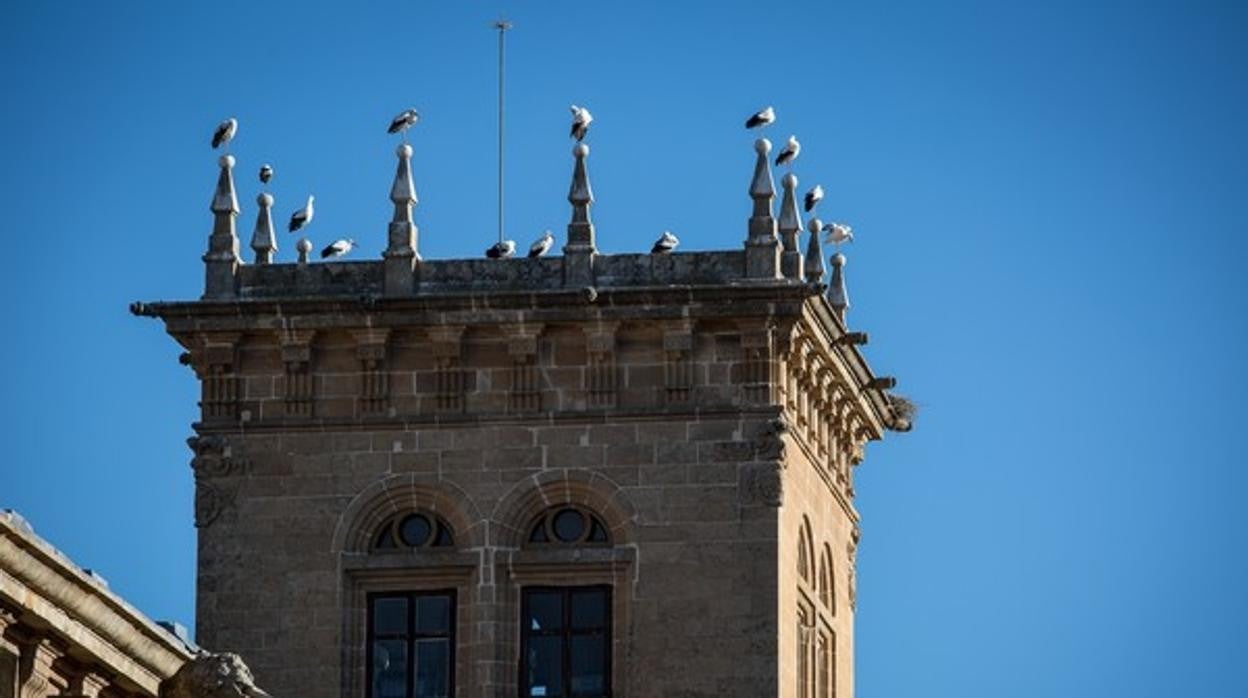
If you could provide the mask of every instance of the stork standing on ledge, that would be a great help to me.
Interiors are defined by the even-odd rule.
[[[651,250],[651,254],[669,254],[673,252],[679,244],[679,239],[669,231],[664,231],[658,240],[656,240]]]
[[[815,187],[806,193],[804,199],[804,208],[807,213],[812,211],[824,197],[824,191],[820,185],[816,184]]]
[[[406,142],[406,136],[407,130],[418,122],[420,118],[419,114],[413,107],[405,110],[393,118],[388,128],[388,134],[402,133],[403,142]]]
[[[775,113],[772,105],[767,107],[748,118],[745,124],[746,129],[764,128],[775,121]]]
[[[260,168],[258,176],[261,183],[267,185],[272,179],[274,172],[272,166],[266,162]]]
[[[340,257],[352,251],[355,246],[355,241],[349,238],[336,240],[321,251],[321,259],[332,257]]]
[[[288,231],[292,233],[297,231],[309,224],[313,220],[314,214],[314,195],[309,195],[306,206],[292,214],[288,227]]]
[[[236,119],[231,117],[220,123],[217,127],[212,137],[211,146],[215,149],[224,145],[228,153],[228,145],[235,135],[237,131],[238,123]]]
[[[593,117],[588,109],[572,104],[569,108],[573,115],[573,120],[571,128],[571,137],[575,138],[578,142],[582,141],[587,133],[588,128],[593,119]]]
[[[775,162],[776,166],[789,165],[794,161],[799,154],[801,147],[795,136],[791,134],[785,146],[778,155]]]
[[[540,238],[533,242],[528,251],[528,257],[533,258],[544,256],[550,250],[554,243],[554,236],[550,230],[546,230]]]
[[[503,240],[487,249],[485,253],[486,257],[490,259],[505,259],[510,258],[515,254],[516,243],[511,240]]]

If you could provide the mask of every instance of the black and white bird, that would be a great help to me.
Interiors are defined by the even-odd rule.
[[[775,162],[777,166],[787,165],[792,163],[800,153],[800,145],[795,136],[791,135],[788,140],[785,146],[778,155]]]
[[[553,245],[555,240],[551,231],[546,230],[542,236],[533,242],[528,251],[528,257],[533,258],[544,256],[550,250]]]
[[[212,139],[211,144],[214,149],[228,144],[236,134],[238,123],[235,118],[229,118],[219,124],[214,133]]]
[[[586,134],[589,126],[594,119],[588,109],[573,104],[569,107],[573,116],[573,120],[571,128],[571,137],[575,138],[578,142],[582,141]]]
[[[753,129],[761,127],[765,127],[771,124],[775,121],[775,113],[772,105],[767,107],[748,118],[744,125],[748,129]]]
[[[332,257],[340,257],[352,251],[355,246],[355,240],[348,238],[346,239],[340,239],[333,242],[324,248],[321,252],[321,259]]]
[[[414,108],[409,108],[394,117],[388,128],[388,133],[393,134],[402,132],[405,139],[407,130],[418,122],[420,115]]]
[[[487,249],[485,254],[488,259],[505,259],[510,258],[515,254],[516,243],[511,240],[504,240],[494,245]]]
[[[845,224],[832,222],[826,225],[822,229],[825,234],[825,243],[839,245],[845,242],[852,242],[854,238],[851,227]]]
[[[295,232],[309,224],[313,220],[314,214],[314,196],[309,195],[306,206],[293,213],[290,219],[288,228],[289,232]]]
[[[811,212],[815,207],[824,197],[824,191],[820,185],[816,184],[816,186],[806,193],[804,199],[804,208],[806,212]]]
[[[669,231],[664,231],[658,240],[655,241],[651,251],[652,254],[671,254],[679,244],[678,238]]]
[[[259,179],[264,185],[270,182],[273,176],[273,169],[270,164],[264,163],[259,170]]]

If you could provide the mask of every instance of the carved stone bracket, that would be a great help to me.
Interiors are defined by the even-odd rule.
[[[244,473],[249,465],[247,459],[234,456],[227,440],[220,435],[209,435],[207,436],[194,436],[187,439],[188,445],[195,454],[191,461],[191,465],[196,477],[220,477]]]
[[[522,412],[539,410],[541,406],[541,394],[538,382],[538,338],[542,329],[541,325],[526,324],[508,327],[508,353],[512,361],[510,377],[511,381],[508,403],[509,409]]]
[[[362,413],[373,414],[384,413],[389,405],[389,374],[386,367],[388,330],[383,328],[371,328],[352,332],[357,342],[356,354],[361,366],[359,402]]]
[[[616,405],[617,398],[618,382],[615,354],[617,323],[600,323],[586,329],[587,354],[589,363],[587,374],[587,404],[592,407],[612,407]]]
[[[434,361],[435,377],[435,397],[437,409],[450,412],[458,412],[463,410],[465,389],[463,370],[461,366],[462,354],[462,340],[465,329],[463,325],[433,327],[429,331],[431,353]]]
[[[750,402],[767,403],[771,400],[770,389],[772,381],[772,358],[774,350],[773,335],[769,326],[758,322],[742,322],[740,326],[743,357],[741,379],[745,399]]]
[[[227,490],[202,480],[197,480],[194,502],[195,526],[201,528],[209,526],[217,520],[229,505],[233,504],[233,490]]]
[[[312,415],[314,400],[313,378],[311,370],[312,356],[312,344],[315,334],[315,330],[286,330],[281,337],[281,352],[284,369],[283,397],[286,414],[290,416],[305,417]]]
[[[694,381],[693,360],[693,323],[687,319],[668,323],[665,327],[663,335],[663,346],[665,357],[664,395],[666,404],[687,404],[690,398]]]
[[[237,371],[237,343],[241,335],[237,333],[220,333],[204,336],[191,352],[189,360],[201,383],[201,406],[204,420],[236,418],[239,396]]]
[[[768,421],[759,431],[754,440],[754,455],[757,459],[783,461],[786,448],[784,437],[790,430],[790,425],[782,415]]]

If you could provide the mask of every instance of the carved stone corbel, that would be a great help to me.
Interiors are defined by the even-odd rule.
[[[510,376],[511,384],[508,399],[509,409],[522,412],[539,410],[541,406],[541,395],[537,372],[538,354],[538,338],[543,328],[540,324],[512,325],[506,329],[508,353],[512,361]]]
[[[312,415],[314,402],[313,376],[311,371],[312,355],[312,343],[315,336],[315,330],[285,330],[280,337],[282,359],[284,366],[283,396],[285,411],[288,416],[301,417],[308,417]]]
[[[434,361],[435,381],[435,402],[438,410],[450,412],[458,412],[463,410],[465,389],[462,365],[462,341],[465,329],[464,325],[448,325],[429,328],[430,350]]]
[[[386,364],[389,330],[385,328],[370,328],[351,332],[357,342],[356,355],[360,363],[360,388],[358,402],[361,412],[368,414],[384,413],[389,408],[389,375]]]
[[[665,354],[664,399],[666,404],[687,404],[690,398],[694,381],[693,358],[693,322],[690,318],[664,323],[663,346]]]
[[[201,382],[201,407],[204,420],[232,419],[237,416],[239,392],[237,370],[237,346],[241,333],[214,333],[201,336],[189,353],[189,362]]]
[[[616,340],[616,332],[620,323],[600,323],[586,329],[586,346],[588,362],[586,393],[589,407],[612,407],[616,405],[618,394],[618,383],[615,354]]]
[[[739,323],[741,342],[743,353],[740,381],[743,387],[744,398],[750,402],[765,404],[771,402],[772,370],[772,360],[776,349],[770,325],[764,321],[754,321],[743,321]]]

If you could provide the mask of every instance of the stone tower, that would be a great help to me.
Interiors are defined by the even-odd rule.
[[[197,638],[203,647],[242,653],[264,687],[278,697],[561,696],[852,697],[853,691],[854,554],[859,531],[851,477],[866,442],[908,425],[858,350],[866,335],[847,330],[842,256],[835,256],[831,288],[826,287],[816,219],[806,255],[798,246],[803,229],[792,174],[785,177],[779,220],[766,140],[759,140],[750,194],[753,208],[743,249],[705,252],[603,255],[596,249],[586,145],[576,146],[566,243],[560,256],[508,259],[423,260],[419,254],[410,146],[399,147],[386,249],[380,260],[308,263],[306,242],[299,263],[272,263],[271,197],[261,196],[253,265],[240,260],[232,157],[222,157],[207,254],[205,293],[199,301],[135,303],[134,313],[162,319],[202,384],[202,416],[191,439],[198,535]]]

